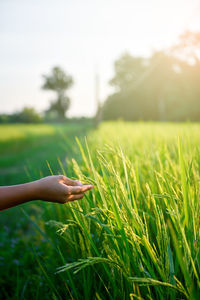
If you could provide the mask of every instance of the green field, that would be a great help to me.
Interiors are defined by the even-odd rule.
[[[160,123],[137,123],[109,122],[100,124],[98,129],[92,130],[88,127],[77,125],[16,125],[0,127],[0,184],[13,184],[38,178],[45,175],[63,173],[70,177],[95,184],[95,188],[81,201],[63,205],[40,202],[36,202],[1,212],[0,295],[3,299],[152,299],[198,299],[200,294],[200,203],[199,199],[200,187],[200,125],[187,123],[180,124]]]

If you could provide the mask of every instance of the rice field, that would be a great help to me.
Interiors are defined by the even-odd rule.
[[[15,278],[8,283],[1,279],[3,298],[27,299],[108,299],[199,299],[200,293],[200,203],[199,199],[200,187],[200,125],[187,123],[181,124],[159,123],[125,123],[121,121],[102,123],[99,128],[88,133],[86,138],[76,138],[76,147],[74,136],[68,143],[73,144],[73,154],[67,162],[60,161],[59,168],[63,174],[95,185],[94,190],[90,192],[80,201],[65,205],[40,203],[34,203],[20,211],[26,223],[31,225],[23,239],[25,228],[20,228],[21,241],[25,257],[21,261],[19,252],[15,253],[15,259],[19,260]],[[11,284],[12,296],[7,290]],[[8,272],[5,264],[4,273]]]

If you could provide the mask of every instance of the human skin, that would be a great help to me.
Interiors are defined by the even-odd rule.
[[[45,177],[39,180],[23,184],[16,185],[12,186],[4,186],[0,187],[0,210],[2,210],[16,206],[23,203],[35,200],[41,200],[49,202],[53,202],[62,204],[73,201],[78,200],[83,198],[85,193],[90,190],[95,186],[91,185],[84,185],[79,181],[70,179],[65,176],[61,175],[51,176]]]

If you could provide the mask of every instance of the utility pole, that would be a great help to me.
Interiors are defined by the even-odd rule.
[[[96,111],[98,109],[99,105],[99,76],[97,72],[96,71],[95,78],[95,105],[96,103],[95,107],[96,105]]]
[[[94,123],[95,127],[97,127],[101,119],[101,114],[100,97],[100,80],[99,75],[96,71],[95,76],[95,103],[96,113],[94,119]]]

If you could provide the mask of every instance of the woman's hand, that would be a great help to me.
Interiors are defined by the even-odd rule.
[[[59,175],[55,176],[50,176],[46,177],[32,183],[35,185],[37,196],[38,199],[51,202],[55,202],[63,204],[67,202],[70,202],[76,200],[81,199],[84,197],[84,193],[90,190],[95,186],[91,185],[83,185],[80,181],[74,180],[72,180],[62,175]]]
[[[42,200],[52,202],[60,203],[62,204],[83,198],[85,192],[86,192],[94,187],[91,185],[83,185],[80,181],[72,180],[62,175],[55,176],[51,176],[45,177],[39,180],[23,184],[12,186],[6,186],[0,187],[0,210],[6,209],[29,201],[36,200]]]

